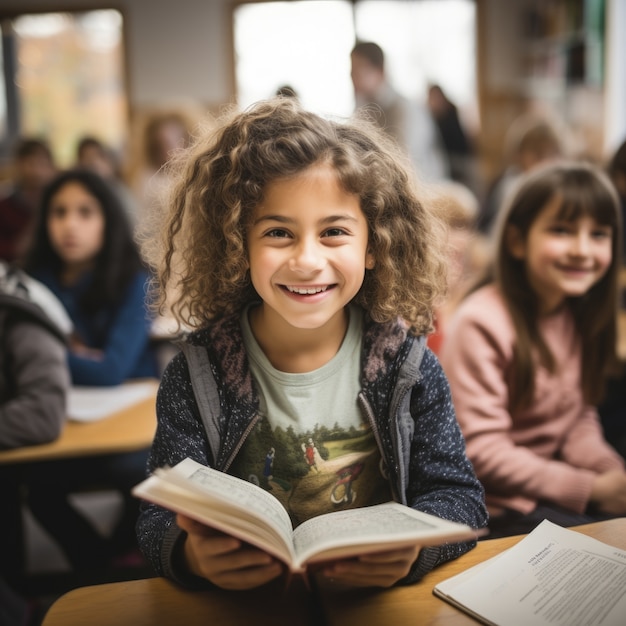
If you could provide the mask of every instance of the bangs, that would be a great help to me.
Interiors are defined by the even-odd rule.
[[[561,191],[562,197],[562,202],[556,217],[561,220],[568,221],[574,221],[582,217],[589,217],[593,219],[600,225],[618,228],[618,214],[615,197],[607,187],[596,180],[585,180],[576,185],[565,185]]]

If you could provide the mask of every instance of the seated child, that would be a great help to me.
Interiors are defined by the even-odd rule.
[[[623,460],[605,440],[595,406],[603,396],[604,383],[615,361],[620,226],[618,201],[614,190],[603,171],[583,163],[560,162],[535,169],[523,178],[502,214],[491,280],[465,298],[448,325],[440,357],[450,383],[458,418],[467,443],[467,452],[486,491],[492,536],[526,533],[545,518],[565,527],[626,514],[626,473]]]
[[[226,118],[181,157],[180,175],[157,238],[144,250],[155,265],[164,304],[173,284],[177,289],[169,310],[194,331],[163,374],[157,402],[158,426],[149,461],[149,471],[189,458],[264,486],[286,506],[295,525],[326,512],[395,500],[407,506],[480,529],[486,522],[483,491],[467,459],[445,378],[435,357],[425,344],[425,333],[431,329],[433,306],[445,277],[445,263],[433,216],[417,196],[415,178],[398,153],[368,124],[332,122],[302,109],[295,98],[277,98]],[[282,565],[270,555],[161,507],[145,504],[137,526],[141,550],[158,573],[189,586],[215,585],[225,589],[251,589],[280,577]],[[385,552],[327,564],[321,574],[344,586],[381,587],[415,582],[432,568],[469,550],[475,542]],[[348,474],[355,479],[347,498],[332,498],[339,474]]]

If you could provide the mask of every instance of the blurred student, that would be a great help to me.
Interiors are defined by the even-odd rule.
[[[60,303],[49,290],[19,269],[0,260],[0,449],[9,449],[53,441],[59,436],[65,417],[66,395],[70,380],[66,356],[66,342],[72,327],[71,321]]]
[[[532,113],[527,113],[516,118],[509,128],[505,138],[505,166],[497,175],[487,189],[477,222],[478,229],[483,233],[489,236],[498,220],[498,215],[509,194],[521,176],[537,166],[561,158],[565,151],[563,138],[552,123],[542,117]]]
[[[357,110],[366,108],[368,114],[385,132],[389,134],[408,155],[421,179],[431,181],[449,178],[449,173],[444,152],[438,130],[426,106],[416,101],[411,101],[397,92],[388,80],[385,68],[385,55],[379,45],[373,42],[359,42],[353,48],[351,54],[351,77],[354,89]]]
[[[100,175],[86,170],[69,170],[56,177],[44,194],[38,231],[27,265],[28,269],[54,292],[65,307],[75,326],[67,355],[73,385],[104,386],[117,385],[129,379],[157,376],[156,358],[151,348],[149,335],[151,323],[146,296],[147,274],[132,238],[129,224],[119,199]],[[35,469],[29,479],[28,501],[33,514],[59,544],[74,568],[92,568],[105,565],[112,554],[120,554],[136,546],[134,526],[138,510],[137,503],[130,495],[130,488],[144,476],[148,451],[55,461],[39,471]],[[111,538],[103,538],[69,500],[69,494],[101,482],[119,490],[125,500],[122,515]]]
[[[479,174],[475,147],[471,138],[466,131],[461,121],[457,107],[448,97],[441,86],[437,84],[430,84],[428,90],[428,96],[427,101],[428,107],[439,131],[448,165],[451,179],[464,185],[477,195],[482,195],[482,186]]]
[[[156,113],[148,119],[138,142],[137,154],[130,173],[130,185],[138,204],[138,218],[140,228],[142,233],[146,220],[150,222],[153,213],[160,213],[163,209],[164,198],[170,184],[169,172],[166,165],[177,152],[187,147],[191,139],[191,123],[188,116],[176,110]]]
[[[70,381],[66,357],[66,342],[73,326],[62,306],[48,289],[16,267],[0,260],[0,451],[51,442],[60,435],[66,415],[66,399]],[[8,464],[0,466],[0,481],[3,497],[3,512],[0,518],[0,573],[7,578],[18,576],[23,572],[25,563],[22,515],[21,469]]]
[[[133,194],[123,178],[117,156],[111,147],[95,137],[91,136],[84,136],[78,141],[76,152],[76,167],[84,168],[95,172],[104,178],[118,195],[126,211],[127,216],[133,227],[137,219],[137,203]]]
[[[501,218],[492,280],[466,298],[447,327],[440,359],[450,383],[459,422],[466,439],[468,454],[486,491],[492,536],[526,533],[545,518],[565,527],[626,514],[626,474],[623,460],[604,438],[595,405],[602,398],[606,377],[616,359],[616,318],[620,247],[618,198],[608,178],[600,169],[581,163],[558,163],[539,167],[522,178]]]
[[[435,310],[434,331],[428,338],[428,345],[435,354],[439,353],[448,321],[471,286],[487,266],[488,250],[486,238],[476,230],[476,222],[479,206],[478,198],[469,188],[460,183],[452,181],[443,181],[431,186],[431,201],[437,214],[444,222],[447,232],[447,241],[446,250],[448,258],[447,269],[447,290],[444,298]]]
[[[18,141],[13,151],[11,179],[8,189],[4,190],[0,199],[0,259],[11,262],[21,260],[29,247],[38,216],[38,211],[43,190],[57,172],[53,156],[47,142],[41,139],[27,137]]]
[[[133,239],[130,226],[121,202],[104,179],[88,170],[71,170],[58,175],[46,190],[41,207],[41,217],[32,248],[26,262],[26,269],[49,288],[62,301],[75,326],[69,349],[69,363],[73,384],[78,385],[106,386],[119,384],[130,378],[154,377],[157,373],[155,356],[150,346],[151,317],[146,299],[146,286],[148,275]]]
[[[158,237],[148,250],[164,289],[172,279],[181,285],[172,311],[195,330],[168,367],[159,387],[158,422],[148,469],[171,465],[187,457],[243,478],[268,475],[267,450],[271,450],[271,493],[283,502],[295,524],[342,507],[356,508],[390,500],[478,528],[486,522],[482,490],[469,463],[441,368],[424,340],[444,270],[438,228],[415,192],[414,177],[399,154],[373,125],[339,124],[303,110],[294,98],[277,98],[228,117],[185,155],[175,192]],[[269,554],[152,504],[143,506],[137,529],[142,550],[158,573],[186,584],[246,590],[280,577],[282,565]],[[390,552],[327,564],[321,574],[352,587],[414,583],[437,564],[456,557],[474,546],[466,543]],[[316,435],[327,428],[360,434],[358,446],[346,446],[333,461],[334,468],[311,467],[300,445],[311,438],[319,449],[324,442]],[[362,464],[357,492],[349,502],[333,503],[338,466]]]

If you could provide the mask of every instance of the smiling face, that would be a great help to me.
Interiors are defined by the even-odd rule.
[[[525,240],[513,226],[508,234],[511,253],[517,258],[525,261],[526,271],[529,282],[539,299],[543,313],[548,314],[556,310],[566,298],[582,296],[601,279],[610,267],[612,258],[612,230],[610,226],[598,224],[595,219],[585,214],[571,221],[559,218],[562,200],[557,194],[546,205],[534,221]]]
[[[47,219],[47,223],[51,245],[66,266],[75,269],[88,268],[100,251],[104,242],[105,220],[102,208],[97,198],[90,194],[84,186],[77,182],[68,182],[59,189],[51,198]]]
[[[368,253],[368,226],[357,196],[343,191],[330,165],[315,165],[295,177],[272,182],[266,188],[263,202],[254,210],[252,224],[248,233],[248,247],[251,282],[262,300],[262,317],[266,328],[270,328],[274,337],[294,336],[294,331],[324,330],[345,333],[346,319],[344,310],[362,286],[366,268],[373,268],[373,260]]]

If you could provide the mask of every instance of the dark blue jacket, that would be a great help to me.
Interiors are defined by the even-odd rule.
[[[135,378],[156,377],[158,372],[156,357],[150,343],[151,316],[149,315],[146,296],[146,286],[148,275],[144,272],[139,272],[127,287],[124,295],[117,306],[104,309],[93,315],[88,315],[79,307],[80,299],[87,288],[91,279],[89,274],[83,277],[76,285],[69,287],[63,286],[51,271],[44,270],[33,275],[46,285],[63,304],[74,324],[74,332],[86,346],[103,351],[103,360],[94,360],[69,352],[68,361],[73,384],[78,385],[101,386],[117,385],[128,379]]]
[[[409,336],[403,324],[379,324],[370,320],[365,322],[359,403],[365,418],[371,425],[389,474],[390,485],[395,500],[419,510],[476,528],[485,527],[487,520],[483,490],[465,453],[465,445],[456,418],[447,381],[437,359],[425,344],[425,339]],[[241,445],[244,434],[257,419],[259,402],[249,367],[238,316],[232,316],[189,336],[182,352],[171,361],[163,376],[157,399],[158,424],[149,462],[149,470],[178,463],[187,457],[227,472]],[[176,555],[185,534],[175,525],[175,514],[152,504],[143,504],[137,527],[140,547],[156,572],[189,587],[204,584],[176,568]],[[473,547],[474,542],[423,548],[412,570],[403,583],[415,582],[436,565],[457,557]]]

